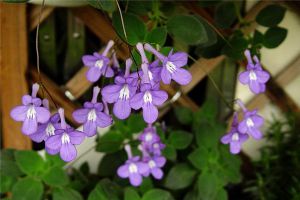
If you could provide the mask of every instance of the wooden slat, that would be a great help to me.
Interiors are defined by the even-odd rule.
[[[83,66],[67,83],[66,85],[66,89],[73,95],[75,99],[79,98],[81,96],[91,87],[92,83],[88,81],[85,75],[88,69],[88,68]]]
[[[40,12],[41,6],[39,5],[33,5],[30,7],[29,18],[29,31],[31,31],[35,29],[37,27],[39,19]],[[49,6],[45,6],[43,9],[43,11],[41,17],[41,22],[42,22],[53,12],[55,7]]]
[[[64,94],[65,91],[61,89],[58,85],[46,76],[45,74],[41,73],[41,76],[42,82],[44,86],[48,91],[51,95],[51,96],[58,107],[63,107],[65,111],[65,113],[67,120],[71,122],[74,125],[79,125],[73,120],[72,116],[72,112],[80,107],[80,105],[76,104],[66,97],[65,92]],[[30,68],[29,73],[30,77],[33,82],[38,82],[39,79],[38,76],[37,70],[34,67]],[[55,108],[55,106],[46,92],[44,90],[44,94],[43,95],[42,90],[39,90],[39,94],[40,96],[45,95],[48,99],[52,108]]]
[[[26,9],[26,4],[14,4],[0,3],[0,65],[1,71],[0,75],[1,95],[0,94],[2,129],[3,148],[31,149],[31,143],[30,139],[21,133],[21,123],[13,121],[10,115],[11,108],[21,104],[21,99],[24,94],[28,93],[28,90],[25,75],[28,62],[27,43]]]

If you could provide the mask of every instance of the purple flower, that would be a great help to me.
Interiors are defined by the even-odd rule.
[[[239,74],[239,80],[242,84],[246,85],[247,84],[249,85],[250,89],[253,93],[257,94],[261,93],[265,91],[265,83],[269,80],[270,76],[269,73],[263,70],[260,63],[258,58],[255,55],[253,58],[256,64],[254,65],[252,60],[251,55],[249,50],[245,50],[245,55],[248,61],[247,67],[246,71],[243,72]]]
[[[99,127],[103,128],[108,126],[112,124],[112,118],[107,114],[103,112],[102,113],[103,108],[103,104],[97,102],[97,98],[100,91],[100,87],[94,87],[93,92],[93,97],[91,102],[85,102],[84,104],[84,108],[80,109],[77,110],[73,112],[73,117],[78,123],[82,123],[83,125],[83,131],[86,135],[86,136],[90,137],[95,135],[97,131],[97,127]]]
[[[131,185],[135,186],[139,186],[142,182],[142,174],[144,174],[148,172],[149,170],[149,168],[147,164],[141,161],[140,162],[139,156],[132,157],[131,149],[129,145],[125,145],[125,149],[127,153],[128,157],[128,160],[125,162],[126,163],[118,168],[117,173],[121,178],[129,178]]]
[[[239,123],[238,122],[238,118],[237,113],[234,113],[233,120],[230,131],[220,139],[223,144],[230,144],[230,152],[233,154],[237,154],[240,152],[242,143],[243,143],[250,137],[246,134],[243,134],[238,131],[238,127]]]
[[[75,159],[77,155],[77,153],[76,149],[74,145],[78,145],[81,144],[85,137],[84,133],[76,130],[68,125],[65,120],[64,113],[64,111],[61,107],[58,111],[58,112],[60,116],[61,123],[60,127],[55,130],[55,135],[49,137],[45,142],[46,150],[49,154],[55,154],[60,153],[60,156],[64,161],[69,162]]]
[[[264,119],[260,116],[257,114],[257,110],[249,111],[245,108],[244,104],[238,99],[237,101],[236,101],[243,110],[244,114],[244,116],[243,120],[239,123],[238,127],[238,131],[241,133],[245,134],[246,133],[250,134],[253,138],[257,140],[261,139],[263,135],[259,129],[263,124],[264,123]]]
[[[40,98],[36,97],[39,87],[39,86],[36,82],[32,87],[32,95],[24,95],[22,98],[22,103],[23,105],[13,108],[10,114],[12,118],[16,121],[23,121],[22,130],[22,131],[25,135],[29,135],[34,133],[37,131],[38,123],[45,123],[49,120],[50,116],[50,114],[49,110],[43,107],[41,107],[42,102]]]
[[[168,99],[168,95],[165,91],[161,90],[154,90],[152,89],[150,84],[141,84],[140,92],[136,94],[132,97],[130,101],[130,105],[133,109],[137,110],[141,108],[143,109],[143,117],[146,123],[152,123],[156,121],[158,116],[158,110],[156,106],[160,106],[161,105]]]
[[[110,68],[109,63],[110,62],[108,57],[107,56],[108,53],[111,48],[114,44],[115,43],[111,40],[110,40],[107,45],[105,49],[102,54],[100,54],[96,52],[92,55],[86,55],[82,57],[82,60],[85,66],[89,67],[89,68],[86,75],[88,80],[92,82],[94,82],[98,81],[101,75],[105,76],[106,77],[113,77],[114,75],[114,73],[112,69]]]
[[[156,130],[154,126],[153,128],[151,124],[149,124],[147,128],[145,128],[143,132],[139,135],[138,139],[142,142],[142,148],[147,150],[151,150],[153,144],[160,141],[160,138],[156,132]]]
[[[34,141],[37,142],[47,141],[48,137],[55,135],[55,129],[59,127],[59,123],[60,118],[58,113],[54,113],[46,123],[39,124],[36,132],[28,136]],[[43,99],[43,106],[49,110],[49,103],[47,99]]]
[[[131,59],[127,59],[126,62],[126,69],[124,77],[118,75],[115,79],[115,84],[113,85],[109,85],[103,88],[101,93],[103,97],[104,100],[109,103],[114,103],[113,112],[117,118],[121,119],[125,119],[128,118],[131,112],[131,108],[129,102],[130,102],[130,98],[136,93],[137,85],[137,79],[134,78],[129,76],[130,70],[132,63]]]
[[[149,153],[150,151],[153,155],[158,156],[162,155],[162,151],[165,147],[166,145],[164,144],[160,141],[153,143],[151,148],[149,149]]]
[[[182,85],[187,85],[192,79],[190,72],[182,68],[184,66],[187,64],[187,59],[188,57],[186,53],[182,52],[178,52],[173,54],[171,50],[168,56],[165,56],[156,50],[150,45],[145,43],[144,47],[146,50],[154,54],[162,63],[161,78],[164,84],[170,84],[171,80],[172,79],[178,83]]]
[[[166,161],[166,158],[161,156],[156,156],[152,157],[144,157],[143,159],[144,163],[147,163],[149,170],[146,171],[143,175],[143,176],[147,177],[151,174],[155,179],[162,179],[163,175],[163,171],[160,169],[165,165]]]

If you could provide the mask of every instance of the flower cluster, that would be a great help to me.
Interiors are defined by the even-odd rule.
[[[160,169],[166,164],[166,158],[162,156],[161,151],[165,146],[160,140],[160,138],[156,131],[155,126],[154,128],[150,123],[139,136],[139,140],[142,142],[139,146],[139,149],[142,153],[142,157],[138,156],[132,156],[131,150],[129,145],[124,146],[127,153],[128,159],[125,164],[119,167],[117,173],[122,178],[129,178],[130,183],[134,186],[139,186],[142,182],[142,177],[147,177],[151,175],[156,179],[162,179],[163,175],[163,171]]]
[[[254,139],[258,140],[262,138],[262,134],[259,128],[264,124],[264,120],[261,116],[257,114],[258,110],[256,109],[249,112],[240,99],[237,99],[236,102],[241,108],[243,112],[243,118],[239,123],[238,120],[237,113],[234,113],[233,120],[230,130],[226,135],[221,138],[221,142],[224,144],[230,144],[230,151],[232,154],[236,154],[240,152],[242,144],[249,138],[249,135],[253,137]],[[255,55],[253,58],[255,64],[253,63],[250,52],[249,50],[245,50],[245,55],[248,61],[246,71],[240,73],[239,77],[239,81],[243,84],[248,84],[251,91],[255,94],[264,93],[266,88],[265,83],[269,80],[270,76],[268,72],[264,71],[261,66],[259,59]]]
[[[114,78],[114,83],[103,87],[101,89],[97,86],[93,88],[93,95],[92,100],[84,103],[83,107],[74,111],[72,115],[75,121],[79,123],[83,126],[83,131],[77,131],[66,123],[63,109],[59,108],[57,113],[50,115],[49,104],[47,99],[42,100],[36,96],[39,88],[39,84],[33,84],[32,91],[32,95],[27,95],[23,96],[22,101],[23,105],[15,107],[11,112],[11,116],[15,121],[23,121],[22,132],[36,142],[45,142],[45,150],[50,154],[59,154],[64,161],[69,162],[75,159],[77,154],[75,146],[81,144],[85,137],[91,137],[97,134],[97,127],[103,128],[109,126],[114,122],[109,112],[109,104],[112,104],[112,112],[117,118],[122,120],[127,118],[131,115],[131,110],[142,110],[144,121],[149,125],[139,136],[140,143],[139,148],[143,157],[137,156],[133,157],[129,145],[125,146],[128,155],[128,159],[125,164],[119,168],[118,173],[121,178],[129,178],[132,185],[137,186],[141,184],[142,178],[151,175],[157,179],[161,179],[163,176],[162,168],[167,160],[162,156],[161,151],[165,146],[161,141],[155,129],[152,125],[158,118],[158,107],[168,100],[168,94],[159,87],[161,81],[165,84],[170,84],[172,79],[180,85],[187,85],[191,80],[193,76],[183,67],[187,64],[188,56],[185,52],[179,52],[173,53],[172,49],[167,57],[148,44],[137,43],[136,48],[141,57],[142,63],[138,66],[138,70],[134,72],[130,70],[133,63],[130,58],[126,60],[124,70],[120,67],[115,50],[113,48],[114,42],[110,40],[102,53],[93,52],[93,55],[85,55],[81,58],[84,64],[88,69],[86,75],[87,79],[93,83],[99,81],[101,77]],[[146,55],[145,50],[154,55],[155,58],[153,62],[149,61]],[[102,97],[100,102],[98,99],[100,92]]]

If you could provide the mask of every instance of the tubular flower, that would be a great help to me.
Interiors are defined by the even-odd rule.
[[[37,131],[38,123],[45,123],[49,120],[50,116],[50,112],[47,108],[41,107],[42,102],[40,98],[36,97],[39,87],[39,86],[36,82],[32,87],[32,95],[24,95],[22,98],[22,103],[23,105],[14,107],[10,114],[12,118],[16,121],[22,121],[23,123],[22,127],[22,131],[25,135],[29,135],[34,133]]]

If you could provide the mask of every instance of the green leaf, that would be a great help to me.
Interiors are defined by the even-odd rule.
[[[127,187],[126,189],[125,187],[124,196],[124,200],[141,200],[141,198],[138,193],[139,192],[136,192],[133,188],[129,187]]]
[[[131,131],[131,135],[135,133],[139,133],[140,132],[144,129],[145,125],[145,123],[142,116],[139,114],[131,114],[129,118],[125,122],[128,127],[129,131],[130,133]]]
[[[185,125],[190,125],[192,123],[193,119],[193,111],[192,113],[191,109],[184,107],[175,107],[174,112],[175,110],[175,115],[179,122]]]
[[[123,17],[125,28],[126,33],[129,45],[135,45],[139,42],[144,40],[146,33],[146,27],[142,20],[135,15],[128,13],[123,13]],[[118,12],[115,12],[114,14],[113,12],[112,23],[118,35],[125,41],[126,41],[125,35],[124,34],[124,30],[122,26],[120,15]]]
[[[53,200],[83,200],[83,198],[79,192],[70,188],[65,187],[63,188],[58,188],[54,189],[53,194]]]
[[[100,152],[111,153],[115,152],[119,150],[120,150],[122,143],[124,139],[123,135],[120,133],[116,131],[110,131],[108,132],[97,140],[97,143],[96,150]]]
[[[253,38],[253,40],[252,44],[255,45],[262,45],[264,40],[264,35],[260,32],[257,30],[255,30]]]
[[[157,44],[161,46],[162,47],[165,43],[167,35],[167,32],[166,27],[158,27],[154,29],[146,35],[146,37],[145,41],[152,44]]]
[[[42,173],[45,169],[45,163],[41,156],[36,152],[34,151],[28,150],[24,151],[16,151],[15,154],[15,158],[18,165],[23,172],[29,175],[37,175]]]
[[[120,188],[114,183],[107,179],[104,179],[99,182],[89,195],[88,198],[88,200],[117,200],[120,198],[118,197],[120,194]]]
[[[220,186],[218,184],[218,179],[215,174],[211,173],[207,171],[205,171],[201,173],[198,178],[197,185],[199,192],[200,195],[201,193],[201,198],[204,199],[216,199],[217,192]]]
[[[192,141],[193,137],[193,135],[188,132],[180,130],[178,131],[173,131],[170,135],[168,139],[168,143],[170,144],[177,149],[184,149],[188,147]]]
[[[192,163],[194,167],[200,170],[201,170],[207,167],[208,163],[208,159],[209,155],[208,150],[203,147],[199,147],[199,148],[195,150],[191,153],[188,156],[188,160]]]
[[[215,31],[212,27],[214,25],[211,25],[205,20],[200,16],[196,15],[198,16],[196,16],[200,22],[204,25],[205,30],[208,37],[208,41],[205,43],[198,45],[198,46],[206,48],[213,45],[217,43],[218,39],[218,37]]]
[[[144,194],[150,190],[154,187],[153,184],[152,179],[149,177],[145,177],[147,178],[143,178],[143,181],[141,185],[139,186],[138,191],[142,194]]]
[[[287,29],[279,27],[271,27],[273,28],[269,28],[264,35],[264,40],[263,45],[267,48],[275,48],[279,46],[285,39],[287,35]]]
[[[168,160],[175,161],[177,157],[176,149],[171,145],[169,144],[167,144],[165,148],[164,148],[162,152],[163,154]]]
[[[18,166],[15,160],[15,158],[14,154],[15,150],[9,149],[2,149],[0,153],[0,172],[5,175],[7,176],[11,176],[16,177],[21,176],[23,173]]]
[[[52,167],[46,172],[42,178],[45,183],[51,186],[63,186],[69,183],[69,179],[67,175],[64,170],[60,167]]]
[[[187,164],[185,163],[181,163],[176,165],[170,170],[170,171],[166,177],[165,183],[165,187],[166,187],[169,189],[177,190],[178,189],[182,189],[187,187],[192,184],[193,181],[197,172]]]
[[[221,28],[229,28],[233,23],[236,19],[236,17],[235,6],[233,2],[222,2],[224,3],[220,3],[216,8],[215,13],[215,21],[217,25]]]
[[[51,155],[47,153],[45,155],[46,160],[46,164],[50,166],[51,167],[56,167],[54,166],[63,167],[65,164],[65,162],[61,159],[59,155]]]
[[[0,193],[5,193],[11,191],[13,184],[18,180],[15,177],[9,176],[2,174],[2,171],[0,174]]]
[[[168,32],[176,38],[190,45],[194,45],[206,43],[208,41],[208,37],[203,24],[195,17],[191,15],[175,15],[168,20],[167,24],[167,28]]]
[[[261,10],[256,17],[256,20],[260,25],[268,27],[272,27],[275,26],[281,22],[284,16],[286,9],[283,7],[279,5],[269,5]]]
[[[230,45],[228,45],[224,46],[223,50],[222,50],[225,55],[231,58],[236,60],[240,60],[244,59],[244,51],[248,46],[249,42],[243,35],[235,34],[229,41]]]
[[[152,189],[145,193],[142,199],[143,200],[174,200],[174,199],[171,194],[167,191],[160,189]]]
[[[215,44],[205,47],[207,46],[198,45],[196,49],[196,54],[201,56],[205,58],[213,58],[218,56],[221,55],[222,48],[224,47],[225,43],[223,39],[219,36],[217,36],[217,40]]]
[[[20,180],[13,186],[12,193],[12,199],[15,200],[39,200],[42,198],[43,190],[43,185],[41,182],[30,177],[26,177],[26,178]]]

